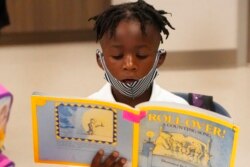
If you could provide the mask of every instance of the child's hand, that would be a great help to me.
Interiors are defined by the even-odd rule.
[[[115,151],[108,156],[103,162],[102,160],[104,155],[104,151],[103,150],[99,150],[93,159],[91,165],[91,167],[123,167],[125,164],[127,160],[124,158],[123,157],[119,157],[119,152]]]

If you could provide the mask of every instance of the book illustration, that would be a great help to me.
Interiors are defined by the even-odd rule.
[[[87,134],[90,135],[95,135],[96,133],[96,128],[100,127],[104,127],[103,123],[101,121],[100,124],[97,124],[97,122],[95,118],[90,118],[89,121],[90,122],[86,125],[88,125],[88,129]],[[113,131],[109,128],[108,132],[112,132]],[[86,124],[84,122],[86,121],[83,120],[82,124]]]
[[[66,140],[72,140],[89,142],[104,143],[111,144],[115,144],[116,140],[117,132],[117,120],[116,111],[109,108],[101,108],[97,106],[93,107],[93,106],[76,105],[60,103],[55,106],[56,136],[57,139]]]
[[[180,160],[186,163],[191,164],[195,166],[202,167],[210,167],[211,165],[209,159],[210,161],[210,150],[211,140],[207,143],[205,143],[195,138],[190,136],[186,136],[180,133],[172,133],[167,131],[163,131],[165,125],[164,123],[160,129],[160,134],[156,137],[155,141],[151,141],[154,136],[154,132],[153,131],[149,131],[145,134],[148,138],[148,140],[143,144],[142,153],[145,156],[153,155],[156,156],[166,156],[175,159]]]

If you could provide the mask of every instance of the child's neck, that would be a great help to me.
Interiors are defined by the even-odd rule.
[[[143,102],[149,101],[151,96],[152,90],[152,84],[143,94],[135,98],[130,98],[122,94],[118,91],[112,87],[112,92],[114,99],[115,97],[116,102],[119,102],[124,103],[130,106],[134,107],[138,104],[142,103]]]

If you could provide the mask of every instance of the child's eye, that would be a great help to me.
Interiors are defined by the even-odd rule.
[[[114,59],[119,60],[123,58],[123,55],[121,54],[117,55],[111,57]]]
[[[137,53],[139,54],[136,54],[137,57],[141,59],[143,59],[147,58],[147,54]]]

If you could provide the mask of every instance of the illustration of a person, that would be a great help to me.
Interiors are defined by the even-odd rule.
[[[96,120],[92,118],[91,118],[89,123],[88,124],[88,129],[87,134],[90,135],[94,135],[94,132],[95,128],[100,127],[104,127],[102,123],[100,125],[96,125]]]

